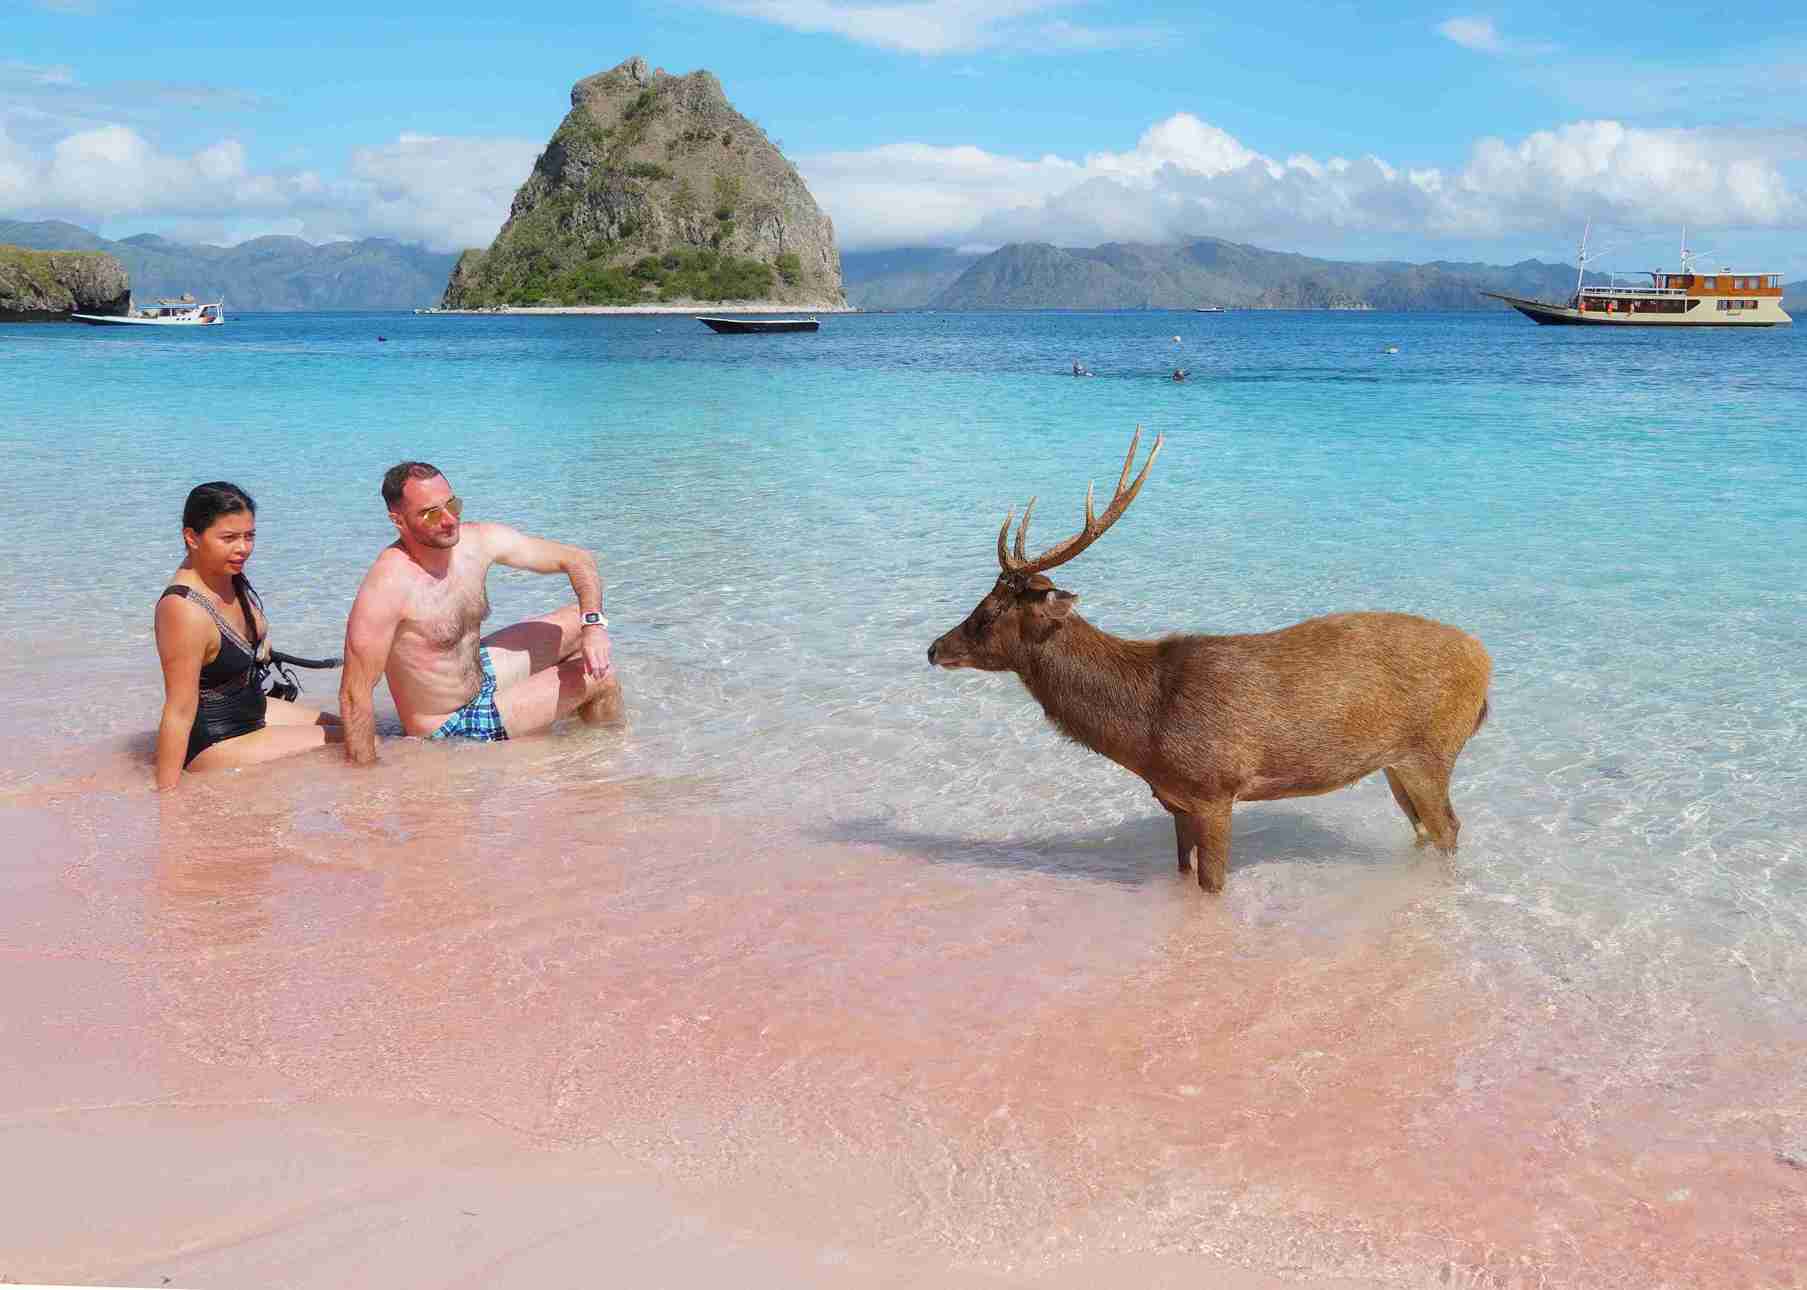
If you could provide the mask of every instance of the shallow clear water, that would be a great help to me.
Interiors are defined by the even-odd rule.
[[[1254,1266],[1407,1279],[1440,1267],[1696,1282],[1759,1280],[1807,1236],[1807,967],[1807,597],[1799,570],[1807,522],[1807,333],[1597,333],[1484,316],[1113,314],[829,316],[816,336],[720,337],[681,317],[259,316],[175,336],[39,325],[1,330],[0,511],[11,518],[0,597],[10,647],[0,662],[0,792],[34,838],[0,941],[28,957],[89,953],[127,963],[148,1032],[191,1058],[278,1070],[309,1096],[374,1096],[479,1112],[552,1146],[602,1139],[703,1188],[762,1172],[829,1207],[838,1231],[997,1268],[1057,1263],[1080,1250],[1203,1250]],[[594,547],[633,718],[627,734],[577,730],[495,751],[392,742],[378,771],[356,776],[328,757],[190,785],[175,808],[144,791],[159,694],[149,610],[177,558],[180,500],[195,481],[232,478],[260,500],[256,580],[284,649],[333,652],[356,581],[389,535],[376,481],[400,457],[434,460],[479,517]],[[1452,866],[1419,856],[1384,784],[1238,810],[1230,889],[1213,899],[1173,876],[1168,819],[1130,775],[1056,737],[1014,678],[930,671],[923,651],[989,588],[1003,511],[1039,495],[1032,546],[1077,529],[1087,480],[1108,491],[1136,425],[1167,440],[1142,497],[1108,537],[1057,575],[1093,623],[1121,634],[1260,631],[1333,609],[1415,611],[1474,631],[1494,654],[1493,714],[1454,776],[1464,846]],[[499,571],[490,581],[498,626],[568,599],[556,581]]]

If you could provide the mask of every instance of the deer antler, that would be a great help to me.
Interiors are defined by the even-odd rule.
[[[1084,527],[1079,533],[1030,560],[1025,554],[1025,537],[1035,498],[1026,507],[1015,536],[1014,554],[1007,548],[1006,541],[1015,509],[1009,511],[998,536],[998,560],[1003,573],[1019,576],[1027,576],[1061,565],[1077,556],[1093,543],[1121,517],[1140,490],[1164,441],[1164,435],[1158,435],[1144,464],[1134,483],[1125,488],[1139,443],[1140,430],[1137,426],[1112,500],[1101,519],[1093,514],[1093,485],[1088,484]]]

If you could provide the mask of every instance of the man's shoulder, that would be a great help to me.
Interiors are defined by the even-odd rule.
[[[374,598],[385,598],[400,594],[412,580],[415,564],[399,544],[393,544],[379,553],[366,575],[358,591],[358,600],[363,601]]]

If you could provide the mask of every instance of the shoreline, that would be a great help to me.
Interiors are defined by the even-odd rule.
[[[801,305],[770,301],[719,303],[557,306],[499,306],[487,308],[454,308],[428,307],[414,310],[414,314],[483,315],[489,316],[509,314],[536,315],[631,315],[635,314],[695,316],[699,315],[788,313],[793,314],[850,314],[864,312],[855,307],[842,305]]]

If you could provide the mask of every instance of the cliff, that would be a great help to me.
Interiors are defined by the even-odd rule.
[[[105,251],[125,266],[140,302],[191,293],[201,300],[224,299],[229,313],[325,310],[403,310],[433,304],[439,297],[455,256],[378,238],[315,245],[294,237],[261,237],[231,247],[185,244],[147,233],[113,242],[72,224],[54,221],[0,223],[0,242],[34,248]]]
[[[9,245],[0,245],[0,321],[42,321],[65,320],[73,313],[122,314],[129,308],[130,288],[124,267],[109,254],[79,251],[35,251]]]
[[[837,307],[844,303],[840,262],[831,222],[819,209],[799,174],[757,127],[729,104],[718,81],[706,70],[673,77],[635,58],[575,84],[570,109],[518,191],[505,224],[488,250],[465,251],[451,274],[442,303],[449,308],[547,304],[565,305],[760,299],[807,307]]]

